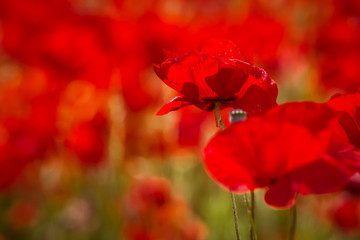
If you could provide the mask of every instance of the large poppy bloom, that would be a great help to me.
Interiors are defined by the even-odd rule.
[[[332,157],[332,140],[340,129],[337,116],[335,111],[323,104],[318,104],[310,102],[301,103],[290,103],[282,105],[271,110],[261,117],[250,118],[245,122],[235,123],[225,130],[217,134],[209,143],[204,151],[204,160],[207,170],[212,178],[230,191],[241,193],[267,187],[268,189],[265,195],[265,201],[270,205],[277,207],[288,207],[293,204],[296,194],[324,193],[337,190],[343,186],[353,171],[342,167],[341,158]]]
[[[161,108],[157,114],[162,115],[179,109],[188,105],[194,105],[201,109],[209,111],[213,110],[216,102],[220,103],[220,108],[230,107],[243,109],[250,115],[255,115],[260,114],[273,107],[276,106],[277,88],[275,83],[264,70],[249,63],[239,60],[240,56],[240,52],[236,45],[230,41],[216,40],[209,40],[200,51],[193,51],[181,56],[171,53],[168,54],[168,59],[161,64],[154,66],[156,74],[169,86],[179,92],[181,95],[176,97]]]

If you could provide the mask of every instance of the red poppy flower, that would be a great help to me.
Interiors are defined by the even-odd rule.
[[[173,99],[161,108],[157,114],[162,115],[179,109],[188,105],[194,105],[201,109],[209,111],[213,110],[216,102],[220,102],[220,107],[223,108],[227,107],[240,108],[248,112],[249,116],[259,114],[277,105],[276,103],[277,91],[277,87],[275,83],[264,70],[246,62],[239,60],[240,53],[236,45],[232,41],[210,40],[203,47],[201,51],[193,51],[181,56],[171,53],[167,54],[169,58],[161,64],[154,66],[156,74],[169,86],[182,94]]]
[[[208,172],[216,181],[229,190],[240,193],[259,188],[268,187],[265,197],[265,201],[272,206],[281,207],[288,207],[294,203],[294,198],[297,193],[304,194],[330,192],[342,187],[353,172],[347,172],[339,166],[336,161],[328,152],[329,147],[335,128],[338,124],[335,112],[325,105],[308,102],[292,103],[282,105],[273,109],[261,117],[250,118],[245,122],[235,123],[225,130],[217,134],[209,143],[204,151],[204,161]]]

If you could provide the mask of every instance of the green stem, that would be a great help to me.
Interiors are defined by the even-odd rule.
[[[236,235],[236,239],[239,240],[240,240],[239,231],[238,221],[238,217],[236,205],[235,196],[232,192],[231,194],[232,206],[233,211],[234,223],[234,224]]]
[[[251,215],[253,220],[255,221],[255,196],[254,191],[251,191],[251,207],[252,205],[251,211]]]
[[[223,120],[220,118],[219,122],[222,130],[225,130],[225,126]]]
[[[250,199],[248,198],[248,194],[246,193],[244,194],[245,202],[247,207],[249,223],[250,224],[249,231],[249,236],[250,240],[255,240],[257,239],[255,231],[255,196],[253,191],[251,191],[250,194]]]
[[[221,127],[222,130],[226,129],[225,128],[225,126],[221,116],[220,106],[220,102],[215,102],[215,105],[213,110],[215,118],[216,126],[216,127]],[[219,125],[220,123],[220,126]]]
[[[238,217],[236,205],[235,195],[233,193],[229,193],[231,194],[232,206],[234,221],[234,225],[235,229],[236,237],[237,240],[240,240],[239,231]],[[224,122],[223,121],[221,117],[220,106],[220,102],[216,102],[215,105],[214,110],[214,114],[217,128],[219,125],[220,124],[221,129],[224,130],[225,128]]]
[[[251,201],[251,214],[250,231],[250,239],[254,240],[256,239],[255,226],[255,198],[254,191],[251,191],[250,195]]]
[[[295,239],[296,225],[297,212],[296,209],[296,204],[294,204],[290,210],[291,218],[291,222],[289,235],[288,239],[290,240],[294,240]]]

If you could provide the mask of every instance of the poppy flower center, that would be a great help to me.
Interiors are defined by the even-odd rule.
[[[270,185],[275,184],[277,180],[278,179],[272,178],[270,178],[269,181]]]
[[[210,102],[228,102],[236,100],[237,97],[236,96],[232,96],[227,98],[213,97],[206,97],[201,99],[201,101]]]

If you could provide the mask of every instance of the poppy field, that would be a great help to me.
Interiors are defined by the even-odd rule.
[[[91,240],[210,240],[227,239],[274,240],[289,239],[360,240],[360,2],[356,0],[290,0],[232,0],[0,0],[0,240]]]

